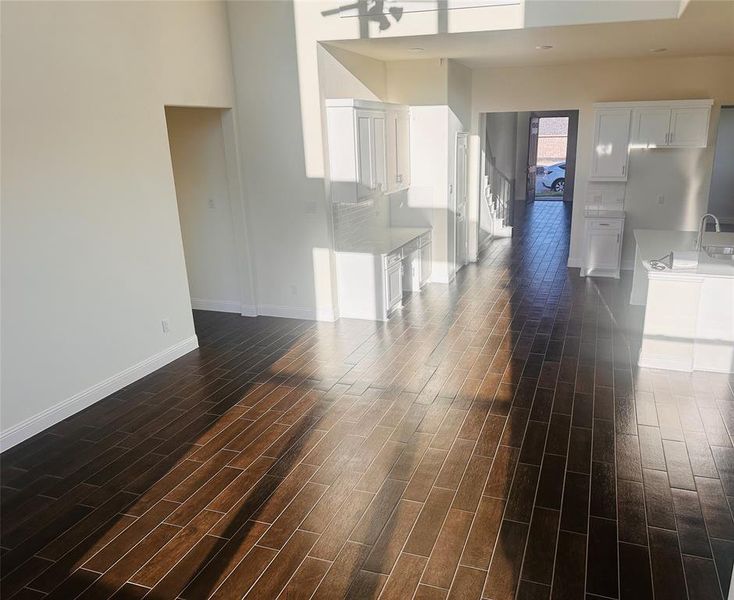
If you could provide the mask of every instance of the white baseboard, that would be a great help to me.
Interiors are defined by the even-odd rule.
[[[264,305],[260,304],[257,311],[258,315],[307,320],[325,321],[332,322],[336,320],[335,312],[331,308],[325,309],[318,309],[302,307],[295,307],[272,305]]]
[[[567,263],[567,267],[572,268],[582,268],[584,265],[584,261],[580,258],[569,256]]]
[[[216,300],[195,298],[191,298],[191,304],[193,309],[200,310],[214,311],[219,312],[235,313],[242,314],[242,306],[239,301]]]
[[[301,307],[294,307],[274,305],[251,305],[241,304],[236,301],[225,301],[191,298],[192,309],[241,314],[241,316],[254,317],[259,315],[308,320],[328,321],[332,322],[336,320],[334,311],[330,309],[316,309]]]
[[[248,305],[242,304],[239,311],[241,316],[254,317],[258,316],[257,306],[253,305]]]
[[[198,347],[198,337],[194,335],[82,391],[26,419],[20,423],[0,432],[0,453],[78,412],[130,384],[160,368]]]

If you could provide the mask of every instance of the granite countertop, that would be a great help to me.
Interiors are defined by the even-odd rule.
[[[431,232],[431,228],[395,227],[386,230],[378,237],[365,243],[357,244],[347,247],[338,248],[335,252],[352,253],[368,253],[378,255],[387,255],[426,233]]]
[[[673,251],[693,251],[697,235],[697,231],[682,231],[635,229],[634,234],[637,246],[637,253],[650,278],[665,277],[669,276],[698,278],[703,277],[717,277],[734,278],[734,261],[710,258],[705,252],[698,252],[698,264],[695,268],[655,270],[650,267],[649,261],[659,259]]]

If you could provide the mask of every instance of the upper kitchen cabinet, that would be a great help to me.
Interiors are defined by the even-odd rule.
[[[409,161],[409,109],[405,106],[351,99],[326,100],[328,146],[332,202],[351,203],[366,201],[378,194],[389,193],[407,188],[410,182]]]
[[[712,101],[705,106],[692,106],[673,108],[671,112],[670,133],[668,145],[672,147],[685,147],[702,148],[708,146],[708,137],[709,123]]]
[[[643,102],[631,104],[633,112],[632,139],[632,147],[645,148],[702,148],[708,146],[708,136],[709,122],[712,100],[687,100],[685,101],[665,101]]]
[[[627,181],[628,150],[630,132],[631,108],[605,108],[596,108],[590,179],[598,181]]]
[[[669,137],[671,112],[669,108],[646,108],[633,110],[632,141],[633,146],[646,147],[654,147],[667,145]]]

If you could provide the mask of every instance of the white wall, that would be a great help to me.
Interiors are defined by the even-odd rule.
[[[233,63],[236,79],[242,177],[247,205],[248,224],[253,255],[259,313],[271,315],[329,319],[335,318],[335,300],[332,279],[330,208],[327,203],[323,170],[310,176],[305,166],[304,125],[301,109],[293,7],[289,2],[231,2],[228,7]],[[310,90],[316,97],[320,108],[320,92],[316,72],[316,87]]]
[[[715,154],[709,198],[708,211],[728,222],[734,222],[734,107],[726,107],[721,110],[716,139]]]
[[[224,5],[208,2],[171,2],[59,3],[21,2],[2,5],[2,417],[3,445],[9,445],[96,400],[196,345],[193,328],[164,111],[165,104],[231,107],[234,94]],[[165,335],[160,324],[163,318],[170,319],[171,333]]]
[[[495,162],[495,166],[507,179],[515,180],[516,157],[517,151],[518,117],[517,113],[511,112],[488,113],[486,117],[487,129],[487,142]]]
[[[617,60],[569,65],[478,69],[473,72],[473,129],[478,128],[479,112],[521,111],[579,109],[578,154],[569,264],[578,267],[583,237],[583,214],[592,144],[593,111],[591,103],[605,101],[658,100],[700,98],[712,98],[716,101],[711,120],[712,129],[717,126],[719,105],[734,102],[734,57],[685,58]],[[708,148],[700,150],[674,150],[648,151],[650,157],[633,156],[630,164],[625,207],[628,215],[622,261],[629,264],[634,255],[634,242],[631,232],[633,228],[694,229],[698,218],[706,210],[714,147],[712,143]],[[666,198],[663,206],[656,202],[660,193]],[[664,159],[674,152],[673,160]]]
[[[222,129],[222,111],[218,109],[167,107],[166,116],[179,216],[181,227],[189,289],[193,308],[241,313],[240,282],[233,224],[236,217],[231,209],[227,176],[224,140]]]

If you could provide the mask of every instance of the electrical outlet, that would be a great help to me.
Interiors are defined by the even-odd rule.
[[[658,195],[657,199],[657,203],[660,205],[663,205],[665,201],[664,195]]]
[[[208,206],[210,210],[215,210],[216,208],[216,204],[214,199],[213,198],[209,198],[208,201]]]
[[[297,294],[297,286],[295,285],[290,285],[290,290],[293,296]]]
[[[161,325],[163,333],[167,335],[170,333],[170,323],[169,319],[166,318],[161,320]]]

